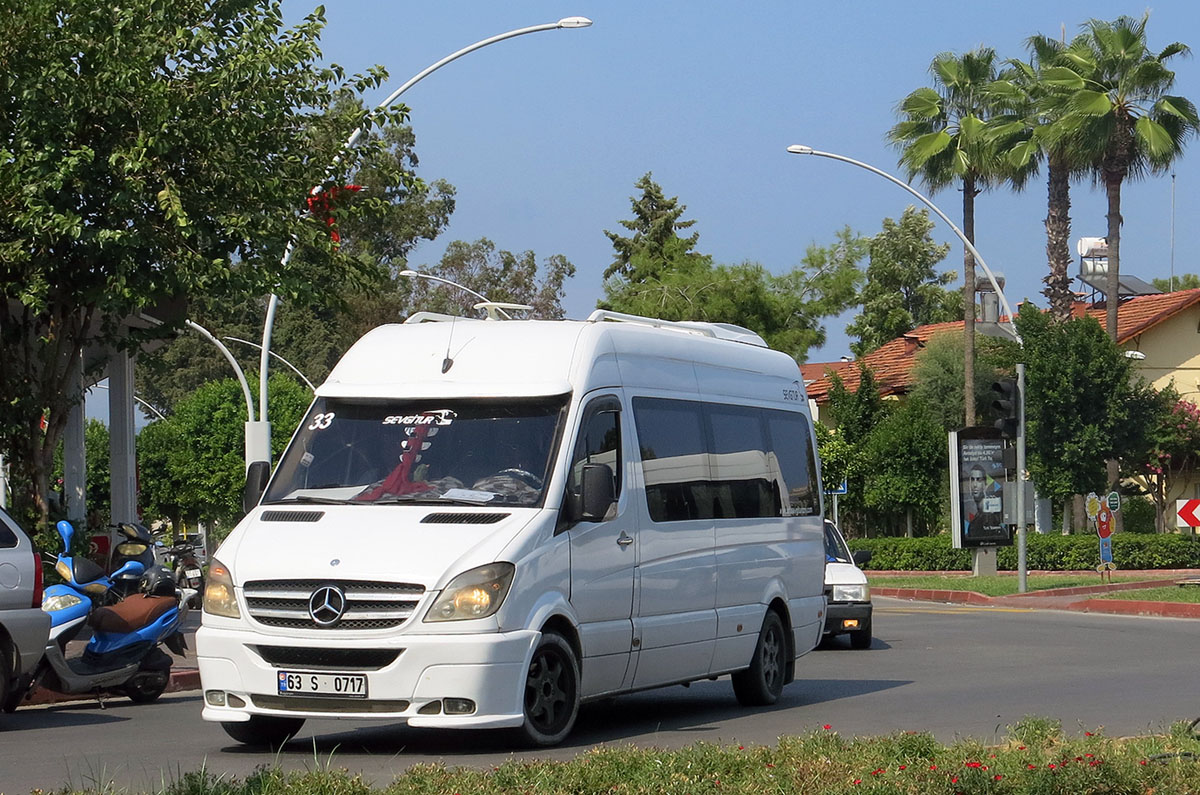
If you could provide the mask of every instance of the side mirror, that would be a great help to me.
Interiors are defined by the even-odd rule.
[[[65,520],[61,520],[56,524],[56,528],[63,542],[63,550],[64,554],[70,554],[71,544],[73,538],[74,530],[70,522]]]
[[[591,522],[602,522],[615,500],[614,479],[612,470],[607,464],[585,464],[582,469],[580,496],[580,520]]]
[[[243,510],[246,514],[255,507],[263,496],[270,474],[270,464],[265,461],[255,461],[249,464],[246,475],[246,481],[243,493]]]
[[[856,550],[852,554],[852,559],[855,565],[861,567],[866,565],[872,559],[872,550]]]

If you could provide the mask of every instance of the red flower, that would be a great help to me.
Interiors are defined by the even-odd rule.
[[[1028,764],[1027,767],[1029,770],[1035,769],[1036,766],[1033,764]]]
[[[861,783],[861,778],[857,778],[852,781],[853,785],[857,785]]]
[[[1086,759],[1087,758],[1093,758],[1093,754],[1089,753],[1088,753],[1084,755]]]
[[[822,728],[825,730],[829,730],[833,727],[829,724],[824,724]]]
[[[957,777],[953,777],[950,779],[951,783],[958,783],[958,779]]]
[[[1053,763],[1049,763],[1048,766],[1049,769],[1054,769],[1058,766]]]
[[[905,770],[907,766],[902,764],[898,768],[898,770]]]
[[[930,765],[929,770],[937,770],[937,766],[935,765]]]
[[[738,748],[739,751],[744,750],[744,746],[739,745]]]
[[[766,763],[766,767],[769,768],[773,768],[776,766],[772,763]]]
[[[1144,759],[1139,761],[1139,765],[1147,765],[1147,760]]]
[[[1085,736],[1092,737],[1090,736],[1094,736],[1095,735],[1091,732],[1085,732]]]
[[[997,782],[1002,780],[1003,779],[1003,775],[997,774],[992,778]]]
[[[877,776],[883,772],[884,772],[884,768],[879,768],[872,771],[870,775]]]
[[[1020,745],[1022,746],[1018,746],[1018,750],[1026,750],[1026,746]]]
[[[979,768],[982,766],[980,762],[966,762],[965,765],[970,768]]]

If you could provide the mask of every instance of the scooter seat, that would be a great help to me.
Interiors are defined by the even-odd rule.
[[[88,619],[88,623],[96,632],[124,634],[133,632],[147,626],[169,610],[177,606],[177,602],[174,596],[153,596],[138,594],[129,597],[115,605],[102,607],[95,610]]]

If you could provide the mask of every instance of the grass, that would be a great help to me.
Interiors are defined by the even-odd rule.
[[[1004,596],[1018,593],[1018,579],[1015,574],[994,575],[977,577],[968,575],[932,575],[910,576],[876,575],[868,572],[868,580],[872,586],[967,591],[973,591],[989,596]],[[1027,575],[1027,586],[1029,591],[1086,586],[1102,585],[1098,575],[1058,574],[1052,575]],[[1124,576],[1118,575],[1113,577],[1113,582],[1127,582],[1147,579],[1141,576]]]
[[[1140,589],[1093,595],[1091,598],[1136,600],[1164,602],[1193,603],[1200,603],[1200,586],[1185,586],[1172,585],[1156,588]]]
[[[1200,740],[1187,724],[1177,724],[1161,735],[1126,739],[1106,738],[1100,730],[1066,736],[1057,720],[1027,716],[989,746],[970,739],[943,746],[929,734],[913,732],[875,738],[844,738],[830,724],[803,736],[781,738],[776,746],[745,747],[698,744],[674,751],[640,748],[595,748],[569,761],[512,761],[488,770],[449,768],[441,764],[416,765],[398,774],[391,784],[380,788],[345,770],[334,769],[335,759],[321,769],[295,773],[264,767],[243,780],[201,771],[183,774],[153,793],[157,795],[436,795],[455,793],[484,795],[594,793],[807,793],[897,795],[1091,795],[1095,793],[1200,793]],[[76,790],[67,792],[95,795],[105,790]]]

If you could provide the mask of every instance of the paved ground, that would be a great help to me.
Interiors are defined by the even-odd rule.
[[[1137,616],[1154,616],[1178,618],[1200,618],[1200,604],[1149,602],[1134,600],[1109,600],[1090,598],[1099,593],[1160,586],[1165,582],[1200,577],[1200,570],[1171,570],[1165,571],[1122,572],[1123,575],[1142,575],[1143,579],[1102,585],[1046,590],[1006,596],[992,597],[969,591],[902,588],[887,587],[877,580],[871,584],[872,595],[918,601],[986,606],[1052,610]],[[197,664],[194,654],[195,644],[194,634],[200,619],[198,610],[189,613],[184,627],[190,653],[183,659],[172,655],[173,663],[171,679],[166,692],[198,690],[200,686]],[[44,704],[86,700],[94,700],[94,696],[67,696],[40,689],[34,692],[26,704]],[[965,578],[969,572],[871,572],[879,575],[915,576],[925,574],[962,574]],[[82,653],[86,638],[69,643],[68,657]]]

